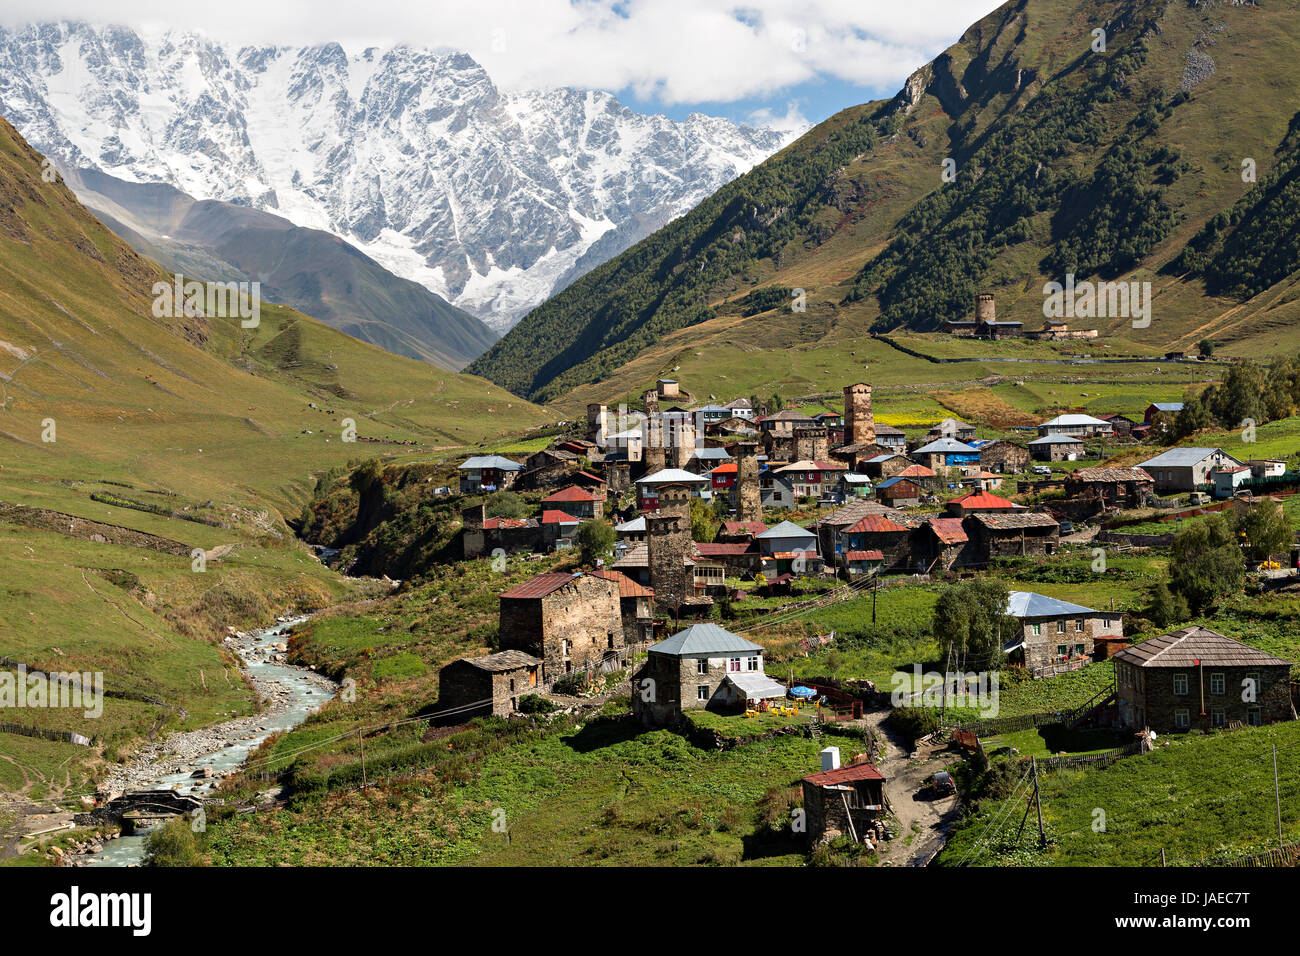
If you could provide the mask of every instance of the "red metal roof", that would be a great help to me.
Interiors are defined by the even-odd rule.
[[[892,533],[905,532],[909,529],[897,523],[882,515],[868,515],[846,530],[848,534],[862,533]]]
[[[559,510],[548,509],[543,511],[541,520],[542,524],[560,524],[571,523],[575,524],[580,523],[579,519]]]
[[[985,491],[973,491],[950,500],[949,505],[959,505],[965,510],[1015,509],[1016,505],[1011,501]]]
[[[597,500],[597,496],[577,486],[570,486],[543,499],[543,503],[564,502],[588,502]]]
[[[833,770],[823,771],[806,776],[802,780],[820,786],[832,786],[864,780],[886,780],[883,775],[872,763],[860,763],[841,767]]]
[[[737,463],[733,462],[727,462],[711,470],[710,474],[725,474],[736,473],[738,469]]]
[[[902,477],[906,478],[915,477],[935,477],[937,472],[923,465],[913,464],[897,473],[893,477]]]
[[[757,554],[757,549],[755,543],[751,541],[743,542],[728,542],[696,543],[695,548],[698,554],[703,557],[739,556],[749,554]]]
[[[529,519],[503,518],[490,518],[484,520],[484,529],[495,530],[517,528],[521,528],[529,526]]]
[[[536,576],[499,595],[499,597],[509,599],[536,599],[545,597],[571,582],[575,579],[576,575],[564,572],[547,572]]]
[[[743,532],[747,532],[753,535],[758,535],[766,532],[769,528],[765,523],[756,521],[724,521],[723,528],[726,533],[731,534]]]
[[[846,561],[883,561],[883,553],[879,550],[857,550],[847,552],[846,557]]]

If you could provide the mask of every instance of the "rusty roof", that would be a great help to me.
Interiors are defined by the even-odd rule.
[[[560,510],[551,509],[547,509],[543,511],[541,519],[542,524],[579,524],[581,520]]]
[[[962,524],[962,518],[940,518],[936,517],[929,519],[929,525],[932,531],[942,544],[959,544],[967,542],[969,538]]]
[[[739,542],[713,542],[709,543],[701,542],[695,544],[695,550],[701,557],[718,557],[750,555],[759,553],[756,544],[751,540]]]
[[[985,491],[976,490],[962,495],[950,500],[948,504],[961,506],[963,510],[1000,509],[1013,509],[1019,507],[1009,500]]]
[[[618,587],[620,598],[641,597],[654,597],[654,590],[644,586],[618,571],[610,569],[602,569],[591,572],[593,576],[615,583]]]
[[[560,502],[588,502],[598,500],[597,496],[575,485],[554,493],[542,499],[543,503]]]
[[[845,557],[847,561],[883,561],[883,553],[879,550],[854,550],[846,553]]]
[[[936,477],[936,472],[932,469],[923,465],[917,464],[913,464],[901,470],[893,477],[911,478],[916,477],[929,478]]]
[[[803,781],[819,786],[834,786],[866,780],[885,780],[884,776],[874,764],[864,763],[852,764],[831,770],[822,771],[803,777]]]
[[[502,599],[535,599],[545,597],[572,582],[578,576],[565,572],[547,572],[536,576],[499,595]]]
[[[731,534],[746,532],[752,535],[756,535],[764,533],[769,529],[767,525],[760,521],[723,521],[723,529],[726,533]]]
[[[868,515],[847,529],[847,534],[876,533],[892,533],[905,532],[910,529],[898,523],[883,515]]]
[[[859,499],[841,508],[819,521],[818,524],[833,527],[850,526],[867,516],[876,515],[886,515],[892,518],[902,514],[898,510],[867,499]]]
[[[1189,668],[1198,664],[1221,667],[1290,666],[1290,662],[1239,642],[1201,626],[1190,626],[1125,648],[1113,655],[1114,659],[1141,667],[1166,667]]]

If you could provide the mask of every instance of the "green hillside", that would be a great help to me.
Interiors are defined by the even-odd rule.
[[[254,696],[218,643],[229,627],[264,625],[289,609],[316,609],[361,595],[363,586],[323,567],[287,527],[322,478],[374,457],[422,461],[444,459],[461,446],[497,441],[545,421],[542,411],[485,381],[392,355],[281,306],[263,306],[259,327],[245,330],[236,318],[155,318],[152,289],[165,276],[85,211],[65,185],[42,178],[42,158],[0,119],[0,607],[0,655],[42,668],[103,672],[105,687],[163,699],[168,707],[111,698],[101,720],[64,726],[74,716],[52,708],[24,712],[23,722],[47,728],[72,729],[100,738],[103,750],[6,734],[3,749],[21,761],[0,760],[0,787],[39,796],[84,792],[83,780],[105,759],[112,759],[153,728],[202,725],[252,708]],[[194,571],[190,550],[206,551],[206,569]],[[344,418],[354,422],[357,441],[345,441]],[[80,527],[74,517],[100,523]]]
[[[1153,282],[1153,322],[1136,330],[1127,316],[1095,319],[1104,336],[1122,336],[1140,349],[1186,348],[1211,335],[1227,355],[1271,355],[1279,334],[1299,319],[1291,290],[1300,254],[1290,241],[1260,246],[1291,226],[1291,128],[1300,96],[1300,77],[1268,68],[1300,54],[1300,9],[1290,3],[1243,6],[1170,0],[1012,0],[969,28],[957,44],[914,74],[896,98],[843,111],[685,215],[544,303],[469,368],[518,394],[550,402],[581,386],[622,394],[625,366],[676,338],[678,349],[706,339],[719,322],[760,350],[804,346],[827,349],[871,331],[936,330],[948,319],[970,317],[975,292],[995,292],[1000,317],[1042,324],[1045,281],[1097,279]],[[1258,181],[1243,181],[1243,160],[1253,161]],[[1094,50],[1096,30],[1105,30],[1105,51]],[[1265,222],[1242,226],[1265,206]],[[801,290],[804,312],[790,310]]]

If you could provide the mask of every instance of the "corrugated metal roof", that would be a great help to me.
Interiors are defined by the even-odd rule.
[[[575,485],[554,493],[542,499],[542,503],[563,502],[589,502],[600,500],[597,496]]]
[[[908,528],[883,515],[868,515],[846,530],[848,534],[876,533],[890,533],[907,532]]]
[[[956,453],[978,453],[978,449],[957,440],[945,437],[941,438],[913,451],[912,455],[923,454]]]
[[[508,471],[520,471],[524,469],[524,465],[510,460],[498,455],[490,455],[486,456],[475,456],[468,458],[457,470],[484,469],[494,469]]]
[[[1019,507],[1007,499],[985,491],[973,491],[952,499],[947,503],[958,505],[964,510],[1013,509]]]
[[[1052,433],[1033,440],[1028,443],[1031,446],[1037,445],[1058,444],[1082,443],[1080,439],[1056,433]]]
[[[1067,481],[1097,482],[1102,483],[1127,482],[1152,482],[1151,476],[1140,468],[1114,467],[1100,467],[1098,468],[1080,468],[1067,477]]]
[[[646,532],[646,520],[645,516],[641,516],[627,522],[617,525],[615,529],[616,532],[629,533],[642,533]]]
[[[1073,413],[1061,415],[1039,425],[1038,427],[1049,427],[1102,426],[1109,426],[1109,422],[1084,414]]]
[[[763,533],[767,531],[768,527],[765,523],[757,521],[723,521],[723,528],[726,533],[731,534],[746,532],[755,536]]]
[[[1016,618],[1062,616],[1076,616],[1080,614],[1095,615],[1100,612],[1093,609],[1074,604],[1033,592],[1019,591],[1011,591],[1008,597],[1007,614]]]
[[[1186,447],[1182,448],[1174,448],[1139,464],[1140,468],[1158,467],[1190,467],[1198,464],[1217,452],[1223,451],[1216,447]],[[1226,458],[1236,464],[1242,464],[1230,455]]]
[[[762,647],[715,624],[704,622],[692,626],[662,641],[650,646],[649,651],[676,656],[696,654],[727,653],[746,651],[762,651]]]
[[[883,553],[878,550],[856,550],[847,552],[845,556],[846,560],[851,562],[856,561],[883,561]]]
[[[1239,642],[1203,627],[1193,626],[1159,636],[1125,648],[1113,655],[1114,659],[1142,667],[1195,667],[1197,661],[1206,666],[1236,667],[1265,666],[1290,666],[1290,662]]]
[[[806,776],[801,780],[820,786],[834,786],[866,780],[885,780],[884,775],[872,763],[860,763],[845,766],[832,770],[822,771]]]
[[[681,469],[663,469],[652,474],[638,479],[636,485],[655,486],[671,483],[702,484],[708,483],[709,478]]]
[[[578,575],[562,572],[546,572],[536,576],[499,595],[503,599],[533,599],[545,597],[573,581]]]
[[[541,519],[542,524],[579,524],[581,520],[560,510],[552,509],[547,509],[543,511]]]
[[[816,537],[815,532],[788,521],[783,521],[777,525],[757,535],[756,538],[762,540],[771,540],[784,538],[807,537]]]
[[[959,544],[967,542],[969,538],[965,531],[960,518],[931,518],[928,523],[936,537],[944,544]]]

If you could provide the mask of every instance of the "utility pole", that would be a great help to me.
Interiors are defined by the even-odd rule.
[[[944,720],[946,713],[946,702],[952,650],[952,641],[949,642],[948,650],[943,677],[943,687],[941,707],[941,717],[940,728],[942,729]]]
[[[1033,771],[1034,795],[1037,813],[1037,819],[1039,832],[1040,846],[1045,848],[1046,844],[1045,832],[1043,827],[1041,807],[1041,798],[1036,763],[1036,757],[1031,756],[1031,766]]]
[[[1275,799],[1277,818],[1279,848],[1283,847],[1283,840],[1282,821],[1280,803],[1280,790],[1278,778],[1277,757],[1277,752],[1276,745],[1274,742],[1272,746],[1273,752],[1273,769],[1275,788]]]
[[[876,613],[879,575],[881,567],[878,566],[873,575],[873,593],[872,620],[873,626],[877,621]]]

